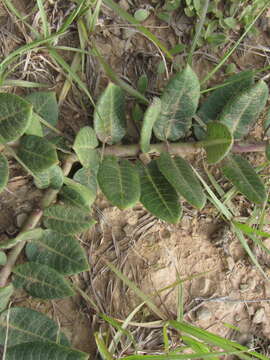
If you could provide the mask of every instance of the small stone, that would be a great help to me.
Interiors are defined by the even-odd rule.
[[[256,312],[253,318],[253,323],[257,324],[261,324],[260,323],[264,322],[265,316],[265,312],[264,308],[259,308]]]
[[[202,307],[197,310],[196,315],[197,320],[207,320],[211,318],[212,314],[210,310],[206,307]]]
[[[249,287],[249,285],[247,284],[240,284],[239,288],[240,288],[241,291],[244,291],[248,289]]]
[[[18,213],[16,220],[16,224],[18,228],[21,228],[25,222],[28,216],[28,214],[24,213],[20,213],[19,215]]]

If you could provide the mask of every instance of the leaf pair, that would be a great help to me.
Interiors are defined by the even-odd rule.
[[[229,128],[235,139],[239,139],[248,134],[249,129],[253,126],[256,120],[265,106],[269,93],[267,85],[264,81],[260,81],[253,85],[254,76],[252,71],[246,71],[230,77],[225,84],[214,91],[206,100],[198,111],[198,115],[202,121],[206,124],[210,121],[218,121]],[[195,124],[194,127],[194,133],[199,140],[205,137],[205,132],[199,125]]]
[[[139,164],[135,167],[127,160],[118,161],[116,157],[109,156],[104,159],[100,167],[98,174],[98,179],[99,185],[102,191],[112,204],[122,209],[134,206],[139,201],[152,213],[159,218],[172,223],[177,223],[181,216],[182,212],[177,193],[181,194],[184,198],[194,206],[201,208],[205,205],[205,197],[200,185],[191,168],[185,160],[179,157],[172,158],[168,153],[163,153],[158,161],[153,161],[148,165]]]

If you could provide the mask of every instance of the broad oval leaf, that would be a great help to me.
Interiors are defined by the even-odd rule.
[[[265,188],[260,178],[255,171],[248,161],[239,155],[234,155],[227,159],[226,164],[222,169],[222,172],[226,178],[231,181],[236,188],[252,202],[256,203],[261,204],[265,201],[267,196]]]
[[[18,156],[22,161],[29,169],[35,173],[42,172],[48,169],[52,166],[58,163],[57,153],[55,148],[49,141],[44,138],[39,137],[34,135],[24,136],[21,140],[20,145],[18,151]]]
[[[75,295],[75,294],[73,289],[67,280],[58,272],[52,268],[45,265],[32,262],[28,262],[21,265],[16,266],[13,270],[14,275],[14,279],[13,283],[16,288],[24,288],[31,296],[43,299],[51,299],[62,298]]]
[[[89,188],[93,194],[96,194],[97,192],[97,177],[95,173],[91,169],[83,167],[76,172],[73,177],[73,180]]]
[[[84,126],[86,127],[81,128],[76,136],[73,148],[78,157],[79,160],[84,167],[89,167],[92,165],[89,161],[89,154],[92,150],[98,146],[98,141],[94,130],[89,126]]]
[[[191,167],[184,159],[179,156],[175,157],[171,157],[168,153],[162,153],[157,161],[159,169],[165,177],[178,193],[184,197],[189,203],[199,209],[201,209],[205,206],[206,198],[199,181],[196,176]]]
[[[154,125],[154,133],[157,138],[164,141],[169,140],[174,141],[185,136],[191,125],[191,118],[195,113],[197,108],[200,95],[200,85],[198,77],[188,64],[185,69],[177,74],[170,80],[163,93],[161,99],[161,110],[160,115]]]
[[[119,86],[109,83],[107,87],[100,97],[97,103],[94,113],[94,128],[97,135],[100,141],[110,144],[110,145],[119,142],[124,136],[126,132],[125,115],[125,103],[124,92]]]
[[[50,125],[55,126],[57,125],[58,117],[58,106],[55,92],[35,92],[25,97],[26,100],[32,104],[35,112],[42,118],[50,124]]]
[[[14,288],[12,283],[10,283],[10,284],[4,287],[0,288],[0,313],[5,310],[8,305],[9,301],[10,301],[10,297],[11,297],[14,291]],[[1,337],[1,316],[0,318],[0,339]]]
[[[254,81],[254,72],[250,70],[247,70],[234,75],[230,77],[219,87],[215,90],[208,96],[206,100],[199,109],[198,115],[204,124],[206,124],[211,121],[216,121],[220,115],[225,105],[233,98],[237,96],[237,94],[253,85]],[[196,123],[194,125],[194,134],[198,140],[205,138],[206,132],[201,126]]]
[[[140,145],[142,152],[149,152],[150,150],[150,142],[152,134],[152,131],[154,124],[158,118],[159,115],[161,110],[161,100],[158,98],[154,98],[152,103],[148,108],[145,113],[143,120],[143,126],[142,124],[141,134]]]
[[[46,171],[35,173],[37,174],[33,174],[34,182],[35,186],[39,189],[45,189],[49,187],[50,185],[50,171],[48,170],[44,170]]]
[[[65,186],[63,186],[62,190],[61,188],[60,195],[66,202],[72,206],[75,206],[82,209],[82,210],[89,211],[90,209],[90,205],[94,202],[96,195],[96,193],[91,191],[89,188],[71,179],[67,178],[64,179]]]
[[[0,152],[0,193],[4,190],[8,182],[9,174],[9,167],[7,158],[2,154]]]
[[[250,127],[252,127],[266,104],[269,92],[268,87],[264,81],[260,81],[248,89],[243,91],[235,97],[224,107],[219,119],[219,121],[227,126],[231,131],[235,139],[240,139],[244,136],[248,134]]]
[[[63,234],[74,234],[82,232],[88,230],[95,222],[95,220],[91,219],[89,213],[73,207],[57,205],[53,205],[45,209],[43,217],[45,227],[54,230]]]
[[[233,137],[230,131],[227,126],[221,123],[217,122],[209,122],[207,125],[207,131],[206,138],[203,142],[203,146],[206,152],[207,158],[207,162],[210,164],[215,164],[222,160],[229,152],[232,147],[233,143]]]
[[[7,348],[5,360],[19,360],[17,359],[24,360],[36,359],[43,360],[87,360],[89,357],[89,355],[80,351],[69,348],[71,347],[66,347],[54,343],[38,342],[31,342],[27,343],[24,343]]]
[[[100,166],[97,177],[99,185],[101,189],[104,194],[112,204],[122,209],[129,208],[133,206],[139,201],[140,195],[140,185],[139,176],[136,170],[130,162],[126,159],[122,160],[118,160],[115,156],[106,156]]]
[[[16,95],[7,93],[0,93],[0,144],[4,144],[16,140],[22,136],[28,127],[31,121],[32,113],[32,105],[20,97]]]
[[[32,115],[30,123],[28,127],[25,132],[25,134],[30,135],[34,135],[38,136],[43,137],[43,130],[39,119],[41,118],[37,115],[37,114],[33,112]]]
[[[139,162],[137,166],[140,174],[141,190],[141,195],[140,200],[146,209],[158,218],[170,223],[174,224],[178,222],[182,214],[182,210],[181,206],[179,202],[178,196],[175,190],[159,170],[158,166],[156,161],[153,161],[146,166]]]
[[[42,236],[44,230],[40,228],[37,228],[26,231],[25,231],[16,236],[15,238],[0,242],[0,249],[9,249],[13,247],[19,243],[23,241],[29,241],[33,239],[38,238]]]
[[[71,152],[71,148],[70,146],[67,142],[67,141],[64,137],[60,136],[53,136],[48,139],[48,141],[54,145],[56,149],[69,154],[73,152]]]
[[[89,269],[89,267],[85,253],[83,249],[79,244],[75,237],[71,236],[64,235],[50,230],[45,230],[41,237],[34,238],[31,242],[37,246],[37,250],[31,258],[31,261],[46,265],[54,269],[63,275],[70,275],[78,273]]]
[[[0,314],[0,344],[3,345],[7,339],[7,347],[32,341],[42,341],[40,342],[49,341],[56,342],[59,340],[60,344],[69,346],[69,341],[61,331],[59,335],[59,326],[55,322],[45,315],[29,308],[21,307],[12,307]],[[7,330],[8,326],[8,337],[6,340]]]

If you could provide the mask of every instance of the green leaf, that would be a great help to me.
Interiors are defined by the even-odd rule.
[[[89,267],[85,253],[83,249],[79,244],[75,237],[71,236],[64,235],[50,230],[45,230],[42,236],[32,239],[31,243],[37,245],[37,250],[31,258],[31,261],[46,265],[54,269],[63,275],[70,275],[78,273],[89,269]]]
[[[8,360],[19,360],[17,359],[24,360],[34,359],[45,360],[87,360],[89,357],[89,355],[80,351],[72,349],[69,347],[65,347],[54,343],[38,342],[28,342],[30,343],[25,343],[13,346],[8,348],[7,350],[5,359]]]
[[[144,9],[139,9],[135,11],[134,16],[134,17],[137,21],[142,22],[144,21],[149,17],[150,13],[148,10]]]
[[[21,233],[17,236],[15,238],[0,242],[0,249],[9,249],[13,247],[19,243],[23,241],[29,241],[35,238],[41,237],[43,233],[44,230],[40,228],[35,228]]]
[[[28,127],[25,132],[25,134],[30,135],[34,135],[38,136],[43,137],[43,130],[39,120],[39,116],[37,116],[37,114],[33,112],[32,114],[31,121]]]
[[[158,166],[156,161],[152,161],[151,163],[145,166],[139,162],[137,166],[140,174],[141,188],[141,196],[140,200],[141,202],[147,210],[157,217],[163,220],[174,224],[178,222],[182,214],[182,210],[178,198],[178,196],[175,190],[159,170]]]
[[[0,144],[4,144],[16,140],[22,136],[28,127],[31,121],[32,115],[32,106],[26,101],[20,97],[16,95],[7,93],[0,93]]]
[[[148,108],[145,113],[143,120],[143,126],[142,124],[141,134],[140,145],[142,152],[149,152],[150,150],[150,143],[152,132],[153,127],[155,123],[158,118],[161,111],[161,100],[158,98],[154,98],[152,103]]]
[[[60,136],[53,136],[55,137],[51,137],[47,140],[55,146],[55,148],[65,153],[71,153],[71,151],[70,147],[67,143],[66,139],[64,137]]]
[[[0,288],[0,313],[5,310],[8,305],[9,301],[10,301],[10,297],[11,297],[14,291],[14,288],[11,282],[10,284],[4,287]],[[1,325],[0,326],[0,339],[1,337]],[[0,320],[1,321],[1,317]],[[0,323],[1,324],[1,322]]]
[[[263,125],[265,131],[265,135],[269,137],[270,135],[270,108],[269,108],[266,114],[265,119]]]
[[[64,234],[74,234],[82,232],[88,230],[95,222],[88,213],[77,208],[65,206],[57,205],[53,205],[45,209],[43,217],[44,221],[44,225],[48,228]]]
[[[28,262],[21,265],[16,266],[13,270],[14,275],[15,274],[13,283],[16,288],[24,288],[31,296],[43,299],[51,299],[62,298],[75,295],[74,291],[68,281],[54,269],[42,264],[40,264],[33,262]]]
[[[92,150],[98,146],[98,141],[96,137],[96,135],[93,129],[89,126],[84,126],[86,127],[81,128],[76,137],[75,140],[73,147],[74,150],[77,155],[79,160],[84,167],[90,167],[92,163],[89,163],[89,154]]]
[[[161,140],[170,140],[174,141],[185,136],[191,125],[191,117],[195,114],[200,96],[200,84],[197,75],[188,65],[184,70],[178,73],[170,80],[163,93],[161,99],[161,113],[154,125],[154,132],[156,137]]]
[[[85,168],[83,167],[76,172],[73,177],[73,180],[89,188],[93,194],[96,194],[97,192],[97,179],[96,175],[93,171],[88,168]]]
[[[222,169],[224,176],[228,178],[238,190],[248,198],[252,202],[260,204],[266,200],[266,193],[264,185],[259,177],[248,161],[239,155],[234,155],[227,159],[226,165]]]
[[[7,257],[5,253],[6,252],[0,251],[0,266],[4,266],[6,264],[7,260]]]
[[[56,126],[57,125],[58,117],[58,106],[56,98],[56,94],[53,92],[35,92],[25,97],[25,99],[33,105],[34,109],[35,112],[52,126]]]
[[[110,145],[119,142],[124,136],[126,132],[125,115],[125,109],[124,92],[119,86],[109,83],[107,87],[100,97],[97,103],[94,113],[94,128],[97,135],[100,141],[110,144]]]
[[[199,181],[193,171],[191,167],[184,159],[179,156],[173,158],[167,153],[162,153],[157,161],[159,169],[163,175],[179,194],[183,196],[190,204],[200,209],[204,207],[206,200],[205,196]]]
[[[138,173],[131,163],[127,160],[119,160],[114,156],[106,156],[100,166],[97,178],[99,185],[101,189],[104,194],[112,204],[122,209],[129,208],[133,206],[139,201],[140,195],[140,185]]]
[[[267,144],[265,150],[265,154],[268,161],[270,161],[270,144]]]
[[[250,127],[253,126],[264,107],[266,103],[268,96],[268,87],[264,81],[259,81],[248,89],[243,91],[239,95],[235,97],[224,107],[219,119],[220,122],[226,125],[230,129],[233,134],[235,139],[240,139],[244,136],[248,134]]]
[[[62,170],[58,165],[54,165],[56,166],[52,166],[49,170],[50,178],[50,187],[53,189],[58,190],[62,187],[64,180],[64,175]]]
[[[241,72],[230,77],[219,87],[211,93],[206,100],[202,105],[198,111],[198,115],[202,121],[206,124],[211,121],[216,121],[220,115],[225,105],[231,100],[236,97],[239,92],[250,87],[254,82],[254,72],[250,70]],[[198,125],[194,123],[194,132],[197,139],[200,140],[206,136],[206,132]]]
[[[18,151],[18,156],[22,161],[29,169],[35,173],[42,172],[48,169],[52,166],[58,163],[57,153],[54,146],[47,140],[43,138],[33,135],[28,135],[21,138],[20,145]]]
[[[221,123],[217,122],[209,122],[207,125],[207,131],[206,138],[203,142],[203,146],[206,152],[207,156],[207,160],[209,164],[215,164],[222,160],[228,153],[232,147],[233,143],[233,137],[230,131],[227,126]]]
[[[67,178],[64,179],[65,186],[61,189],[60,194],[60,195],[66,202],[72,206],[75,206],[82,209],[82,210],[89,211],[90,209],[90,205],[94,202],[96,195],[96,193],[94,193],[87,187],[71,179]]]
[[[57,190],[61,188],[63,184],[64,178],[62,170],[58,165],[53,165],[55,166],[51,166],[48,170],[34,174],[34,183],[37,188],[41,189],[45,189],[49,187],[53,189]]]
[[[0,344],[4,345],[6,340],[7,328],[8,327],[7,347],[32,341],[39,341],[43,342],[46,341],[59,342],[63,345],[69,346],[69,342],[65,335],[61,332],[59,334],[59,326],[48,317],[41,313],[31,309],[23,307],[12,307],[0,314]]]
[[[8,182],[9,176],[9,167],[7,158],[2,154],[0,152],[0,193],[4,190]]]

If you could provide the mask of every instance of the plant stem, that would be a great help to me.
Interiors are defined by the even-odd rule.
[[[50,205],[55,201],[59,190],[47,189],[44,194],[40,202],[39,207],[32,212],[26,221],[19,234],[26,231],[30,230],[36,227],[40,220],[43,214],[43,210]],[[19,243],[9,252],[7,262],[0,272],[0,288],[5,286],[15,264],[19,256],[25,245],[26,241],[24,241]],[[66,176],[68,175],[72,167],[73,163],[78,159],[73,155],[69,155],[65,160],[62,167],[63,174]]]
[[[173,155],[177,155],[184,156],[188,155],[195,154],[201,150],[207,143],[206,141],[202,142],[194,142],[180,143],[182,142],[174,143],[164,143],[152,144],[150,148],[150,153],[160,153],[164,151],[169,151]],[[105,155],[114,155],[120,157],[135,157],[139,155],[141,151],[139,144],[133,144],[129,145],[114,145],[106,147],[105,149],[101,148],[98,150]],[[251,144],[234,144],[231,152],[238,153],[257,152],[261,152],[265,151],[266,146],[267,142],[263,143]]]

